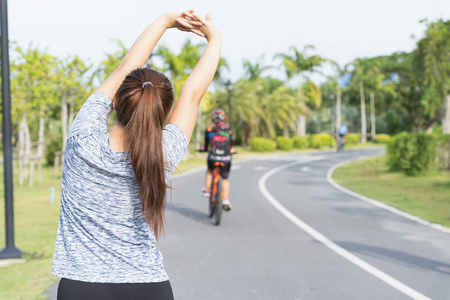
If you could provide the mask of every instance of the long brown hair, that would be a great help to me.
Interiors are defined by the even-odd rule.
[[[165,176],[164,177],[165,165],[163,151],[162,131],[173,103],[174,97],[172,86],[166,76],[154,70],[147,68],[133,70],[125,79],[117,91],[115,97],[116,118],[120,125],[124,127],[124,145],[128,152],[133,170],[139,187],[139,196],[142,202],[142,208],[148,224],[157,238],[164,229],[164,216],[166,189]]]

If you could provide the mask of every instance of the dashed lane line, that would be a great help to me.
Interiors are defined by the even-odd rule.
[[[323,157],[315,157],[313,156],[308,159],[293,162],[282,165],[271,170],[264,174],[259,180],[258,185],[261,192],[268,201],[271,204],[282,214],[301,229],[331,250],[355,265],[389,285],[404,294],[414,299],[423,300],[429,300],[431,299],[380,270],[354,255],[336,244],[319,232],[304,222],[292,213],[270,194],[265,185],[268,178],[274,174],[280,171],[302,163],[323,159]]]

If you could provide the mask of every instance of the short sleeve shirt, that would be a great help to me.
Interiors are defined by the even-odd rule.
[[[138,196],[139,188],[128,157],[125,152],[116,152],[109,147],[109,133],[107,129],[108,118],[112,110],[112,100],[104,94],[91,94],[77,115],[69,132],[65,154],[61,188],[61,209],[53,263],[52,274],[59,277],[88,282],[126,283],[159,282],[169,280],[163,265],[163,258],[156,246],[156,240],[142,213],[142,204]],[[177,125],[168,123],[163,131],[163,149],[166,167],[165,176],[167,182],[174,169],[179,163],[187,150],[187,140],[185,134]]]

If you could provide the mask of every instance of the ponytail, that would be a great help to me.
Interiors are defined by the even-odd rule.
[[[124,128],[125,134],[125,146],[128,151],[132,166],[139,188],[139,197],[142,202],[142,209],[148,223],[157,238],[164,230],[164,216],[166,189],[165,176],[165,165],[163,149],[163,137],[162,133],[166,118],[171,108],[173,101],[172,86],[166,77],[162,74],[150,69],[138,69],[129,74],[117,92],[115,99],[116,103],[115,107],[117,119]],[[149,81],[153,84],[142,84]]]

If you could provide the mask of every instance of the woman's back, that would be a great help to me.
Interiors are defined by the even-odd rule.
[[[102,94],[93,94],[86,102],[74,121],[67,143],[61,193],[61,212],[53,268],[53,274],[60,277],[87,282],[160,282],[168,279],[163,267],[162,257],[156,246],[156,240],[142,213],[142,204],[138,197],[139,188],[126,153],[113,151],[109,146],[109,134],[107,130],[107,123],[112,107],[110,98]],[[165,173],[166,181],[172,172],[181,159],[187,148],[187,142],[183,132],[175,124],[168,124],[163,132],[163,145],[165,157],[168,166]]]

